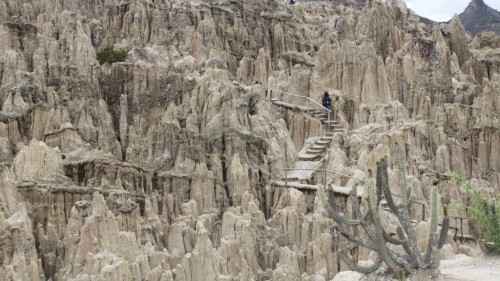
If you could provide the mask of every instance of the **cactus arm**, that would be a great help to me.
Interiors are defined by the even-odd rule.
[[[387,161],[387,159],[382,159],[377,165],[377,175],[380,175],[378,180],[377,181],[377,189],[381,189],[383,193],[389,207],[393,213],[398,214],[398,209],[400,209],[396,205],[394,201],[388,184]]]
[[[432,189],[431,198],[431,218],[430,233],[436,233],[437,229],[437,223],[438,225],[437,219],[438,221],[438,215],[437,211],[438,207],[438,194],[437,187],[434,186]]]
[[[354,213],[356,214],[356,218],[363,218],[359,220],[361,221],[361,223],[365,222],[369,226],[373,221],[371,217],[372,214],[370,209],[364,216],[361,212],[361,207],[359,204],[357,192],[358,192],[357,186],[354,186],[352,190],[349,193],[349,197],[351,200],[352,207],[353,211],[353,215]]]
[[[406,239],[406,238],[403,231],[401,227],[398,227],[397,229],[397,233],[398,237],[401,241],[405,241]]]
[[[353,259],[349,257],[345,251],[346,250],[341,250],[338,252],[338,256],[347,264],[350,269],[361,273],[365,275],[367,275],[374,272],[375,271],[380,267],[382,263],[382,259],[378,258],[373,265],[366,267],[360,266],[355,263]]]
[[[406,179],[406,171],[402,161],[401,152],[400,146],[396,142],[395,146],[397,161],[399,169],[399,176],[402,199],[401,207],[395,206],[391,207],[391,210],[396,214],[399,221],[406,236],[406,241],[403,245],[405,249],[411,258],[419,264],[423,262],[421,253],[418,247],[416,238],[411,221],[411,217],[408,210],[408,191]],[[386,199],[389,205],[392,198],[388,185],[384,190],[384,195],[386,195]]]
[[[368,211],[364,217],[363,216],[362,222],[364,221],[369,225],[373,224],[373,217],[371,211],[372,210],[368,210]]]
[[[382,160],[376,163],[377,170],[376,175],[376,184],[377,190],[376,188],[377,194],[377,201],[379,204],[382,198],[383,190],[381,187],[381,184],[387,184],[388,181],[387,170],[384,171],[381,167],[383,161],[387,162],[386,158],[383,158]]]
[[[423,262],[422,260],[420,268],[421,267],[425,269],[429,269],[430,265],[434,263],[433,262],[432,259],[436,259],[437,253],[438,252],[437,245],[436,233],[430,233],[430,236],[429,241],[427,245],[426,250],[423,257]]]
[[[407,192],[406,169],[403,163],[401,147],[397,142],[395,146],[397,161],[398,166],[399,170],[399,177],[400,187],[402,198],[402,203],[405,209],[408,207],[408,200],[407,196],[406,198]]]
[[[449,223],[448,210],[447,205],[444,205],[443,208],[444,217],[442,223],[442,225],[438,241],[438,249],[441,249],[446,241],[449,228]]]
[[[344,237],[353,242],[359,244],[368,248],[372,250],[376,250],[376,247],[368,240],[361,239],[358,235],[354,235],[345,228],[342,224],[343,223],[354,226],[359,224],[359,219],[350,220],[338,214],[333,208],[333,197],[331,193],[328,199],[327,196],[322,186],[318,186],[318,195],[325,206],[327,211],[331,215],[335,222],[333,228],[339,231]],[[357,210],[358,214],[360,214],[360,210]],[[354,189],[356,192],[356,187]],[[359,207],[359,203],[357,206]],[[357,205],[353,205],[354,207]],[[357,195],[356,197],[357,201]]]
[[[334,223],[333,227],[340,232],[342,236],[343,236],[350,241],[357,243],[363,246],[372,250],[376,251],[376,247],[372,243],[374,235],[373,233],[364,219],[361,220],[361,223],[368,235],[368,240],[361,239],[358,235],[354,235],[350,232],[339,222],[334,219]],[[357,201],[357,197],[351,196],[353,209],[359,215],[361,214],[359,206],[359,202]]]
[[[405,199],[408,203],[409,204],[411,203],[410,198],[411,200],[411,194],[412,190],[411,186],[408,186],[406,189],[406,199]]]
[[[403,244],[401,244],[406,253],[408,253],[407,259],[409,263],[411,263],[413,266],[418,267],[418,263],[416,258],[414,255],[410,255],[410,252],[411,254],[413,250],[412,249],[409,245],[407,238],[406,238],[402,228],[400,227],[397,228],[397,233],[398,237],[402,243]]]
[[[340,234],[350,241],[351,241],[367,248],[376,252],[377,248],[371,241],[362,239],[358,236],[353,236],[347,229],[346,230],[342,224],[335,222],[333,226],[333,228],[340,232]]]
[[[439,238],[437,236],[437,220],[438,198],[438,194],[437,187],[434,187],[432,191],[431,212],[431,223],[429,235],[429,242],[427,246],[426,251],[423,258],[424,262],[421,267],[429,270],[434,275],[439,264],[439,250],[444,244],[446,240],[449,226],[449,220],[447,212],[447,205],[443,206],[444,217],[442,222],[442,226]]]
[[[438,194],[437,187],[434,186],[432,190],[431,197],[431,218],[428,243],[426,249],[423,260],[423,266],[428,266],[432,262],[431,259],[437,251],[437,241],[436,237],[438,222],[438,211],[437,213],[438,205]]]
[[[377,213],[374,217],[374,225],[376,229],[376,236],[377,240],[376,245],[378,249],[378,252],[383,261],[384,261],[391,270],[396,271],[399,267],[393,259],[391,255],[389,250],[384,242],[385,241],[382,232],[382,227],[380,224],[380,219]]]
[[[363,228],[367,234],[368,238],[373,241],[375,237],[375,233],[372,230],[370,226],[373,222],[372,213],[370,209],[365,216],[360,221]],[[353,213],[355,213],[358,219],[362,217],[361,210],[357,195],[357,187],[354,187],[352,191],[351,189],[350,196],[351,202],[353,210]]]
[[[364,216],[361,212],[361,210],[357,196],[354,196],[351,191],[350,196],[353,208],[353,211],[356,212],[357,219],[361,218],[360,221],[363,226],[368,233],[370,229],[370,225],[373,224],[373,219],[372,212],[369,208]]]
[[[417,243],[416,236],[411,223],[411,218],[407,208],[402,208],[398,216],[397,216],[401,224],[403,230],[406,235],[406,240],[404,244],[403,242],[403,246],[406,252],[413,258],[411,259],[417,263],[415,264],[420,264],[423,262],[421,253]]]
[[[358,212],[356,212],[355,207],[356,206],[352,205],[352,218],[353,220],[357,220],[358,218]],[[357,225],[353,225],[355,226],[352,226],[352,232],[354,236],[359,236],[359,231]],[[356,192],[356,189],[353,190]]]
[[[392,257],[394,260],[398,265],[406,270],[406,272],[413,274],[416,272],[415,268],[416,266],[415,265],[411,263],[411,259],[408,255],[404,255],[398,252],[392,251],[391,252]]]
[[[440,235],[438,241],[438,249],[441,249],[445,243],[446,242],[449,226],[449,219],[450,218],[446,217],[444,219],[443,217],[442,227],[440,233]]]
[[[356,226],[360,224],[361,223],[359,219],[351,219],[344,217],[346,216],[341,215],[334,210],[334,209],[329,206],[326,208],[328,212],[332,217],[337,222],[352,226]]]
[[[383,230],[383,236],[385,241],[394,245],[401,245],[403,242],[404,241],[394,238],[387,234],[385,230]]]
[[[373,216],[376,239],[375,245],[377,246],[379,256],[386,264],[391,270],[395,271],[399,269],[399,267],[394,261],[391,255],[389,250],[384,242],[385,241],[383,235],[383,230],[381,222],[379,215],[375,187],[373,181],[369,181],[369,195],[370,207]]]
[[[322,185],[318,185],[317,192],[318,196],[320,199],[322,203],[325,207],[330,205],[330,203],[327,197],[323,186]]]
[[[322,185],[318,186],[318,191],[317,193],[320,199],[328,213],[330,214],[335,221],[349,225],[359,225],[360,221],[357,219],[349,219],[341,215],[334,210],[333,205],[333,198],[328,198],[324,189]],[[333,194],[329,194],[332,195],[329,197],[333,197]]]

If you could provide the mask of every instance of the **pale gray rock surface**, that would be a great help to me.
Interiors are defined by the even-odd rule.
[[[300,151],[314,139],[325,135],[329,129],[318,119],[301,109],[306,97],[319,102],[325,90],[331,94],[336,118],[346,131],[337,133],[316,166],[341,173],[327,175],[327,183],[349,188],[362,181],[380,158],[388,155],[390,181],[397,194],[398,171],[393,143],[402,143],[402,157],[415,200],[427,203],[432,185],[439,186],[442,204],[448,204],[451,215],[464,216],[455,204],[463,199],[455,183],[449,180],[449,173],[455,170],[481,184],[490,195],[500,192],[500,39],[491,33],[469,38],[457,17],[449,24],[426,26],[400,1],[356,1],[359,5],[324,1],[286,5],[280,1],[86,0],[0,0],[0,276],[0,280],[330,280],[347,267],[334,254],[330,220],[314,191],[279,188],[271,184],[284,176],[282,169],[295,167]],[[126,49],[127,57],[124,62],[99,64],[95,55],[108,46]],[[412,214],[425,233],[420,206],[412,206]],[[270,101],[271,95],[295,106],[277,106]],[[310,184],[323,183],[324,175],[314,172]],[[336,205],[349,211],[345,196],[338,196]],[[359,249],[361,261],[374,258],[368,250]],[[449,238],[453,252],[461,248]],[[295,93],[294,97],[271,90]]]

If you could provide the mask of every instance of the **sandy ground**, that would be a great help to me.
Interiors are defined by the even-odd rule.
[[[442,280],[459,281],[500,281],[500,257],[494,256],[471,257],[464,255],[456,255],[453,259],[441,261],[441,272]]]
[[[500,256],[480,256],[472,257],[461,254],[452,256],[450,259],[445,260],[441,260],[440,273],[436,281],[500,281]],[[344,271],[339,273],[338,273],[332,281],[372,281],[376,280],[381,281],[388,281],[386,280],[397,281],[390,276],[380,276],[376,277],[372,276],[364,276],[360,273],[351,271]],[[406,280],[423,281],[431,280],[424,277],[420,280],[418,276],[413,277]]]

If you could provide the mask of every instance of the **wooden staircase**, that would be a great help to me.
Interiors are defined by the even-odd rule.
[[[294,168],[286,171],[284,176],[280,179],[272,182],[272,185],[276,187],[291,187],[305,191],[316,190],[316,185],[313,181],[313,173],[321,166],[321,161],[326,155],[327,149],[335,138],[335,135],[347,131],[337,121],[327,117],[322,109],[317,109],[289,103],[275,99],[271,99],[271,102],[275,105],[291,109],[295,109],[297,108],[302,111],[323,123],[323,124],[327,129],[324,135],[316,138],[313,144],[309,146],[305,151],[303,148],[299,154],[298,160],[295,164]],[[340,186],[339,190],[343,188]]]

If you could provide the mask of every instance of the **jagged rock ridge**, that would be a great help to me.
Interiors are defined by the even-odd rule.
[[[459,14],[459,18],[466,29],[470,34],[475,35],[480,32],[485,31],[491,31],[500,34],[500,12],[492,8],[485,4],[483,0],[472,0],[463,12]]]

